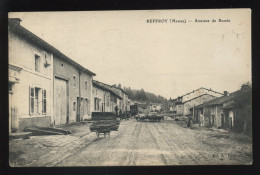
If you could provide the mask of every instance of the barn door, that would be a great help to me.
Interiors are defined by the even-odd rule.
[[[81,98],[80,114],[80,120],[83,121],[85,116],[88,114],[88,99]]]
[[[81,98],[81,102],[80,105],[81,103],[80,110],[80,121],[84,120],[83,119],[85,106],[84,107],[85,102],[84,104],[84,98]]]
[[[61,79],[55,78],[55,97],[54,101],[55,107],[54,106],[55,113],[54,111],[55,117],[54,115],[55,121],[55,125],[67,124],[67,86],[66,81]]]

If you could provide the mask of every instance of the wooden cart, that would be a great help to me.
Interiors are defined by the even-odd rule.
[[[90,131],[93,132],[95,132],[97,137],[99,137],[101,133],[105,137],[108,135],[110,138],[110,132],[113,131],[118,131],[118,130],[120,123],[121,122],[116,119],[116,115],[112,113],[106,112],[101,112],[103,113],[97,112],[93,112],[92,115],[92,123],[90,127]]]

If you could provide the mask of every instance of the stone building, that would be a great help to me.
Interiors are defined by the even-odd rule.
[[[121,112],[130,111],[130,99],[128,98],[128,94],[121,88],[118,87],[114,85],[112,87],[114,91],[115,91],[117,95],[121,97],[122,98],[121,102],[120,100],[118,105],[117,103],[118,107],[123,111]]]
[[[222,96],[224,94],[205,88],[202,87],[198,89],[188,93],[184,95],[172,100],[171,104],[172,104],[173,111],[178,115],[181,116],[186,115],[190,115],[191,113],[190,108],[194,106],[195,105],[201,104],[206,101],[212,100],[214,98]]]
[[[252,91],[250,85],[243,85],[240,90],[234,92],[229,94],[227,93],[223,96],[194,107],[194,114],[195,122],[200,123],[204,123],[204,126],[209,127],[220,128],[236,132],[243,132],[249,134],[253,133],[252,132]],[[201,121],[201,115],[203,115],[204,122]]]
[[[8,30],[9,52],[9,132],[15,132],[18,130],[22,130],[26,127],[31,126],[50,126],[53,112],[53,102],[52,98],[53,94],[53,54],[52,50],[47,43],[40,39],[35,35],[20,25],[21,19],[13,18],[9,19]]]
[[[101,82],[93,80],[93,88],[92,92],[93,96],[93,112],[115,112],[115,107],[119,105],[123,99],[122,97],[118,95],[114,88],[111,86]]]
[[[53,69],[54,91],[54,114],[53,121],[55,125],[67,124],[67,123],[84,121],[82,120],[86,119],[91,118],[91,114],[92,92],[92,81],[95,74],[77,63],[66,56],[60,52],[55,52],[53,58],[53,63],[54,71]]]
[[[91,114],[90,110],[92,90],[92,78],[95,74],[77,63],[43,40],[22,26],[20,24],[21,20],[17,18],[10,18],[8,27],[9,49],[9,113],[10,127],[9,132],[13,131],[22,130],[26,127],[33,126],[39,126],[48,127],[54,125],[66,124],[72,122],[81,121],[86,118],[90,118]]]

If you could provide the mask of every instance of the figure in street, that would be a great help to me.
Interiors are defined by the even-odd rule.
[[[116,114],[118,117],[118,106],[116,106],[115,109]]]

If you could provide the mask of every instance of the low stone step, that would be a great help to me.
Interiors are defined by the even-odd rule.
[[[29,128],[25,128],[24,131],[29,132],[31,132],[33,136],[46,135],[64,135],[71,134],[71,132],[66,130],[58,129],[54,128],[38,127],[27,127]]]
[[[29,139],[30,137],[31,135],[32,137],[32,132],[18,132],[16,133],[9,133],[9,139],[18,139],[22,138],[25,139]]]

